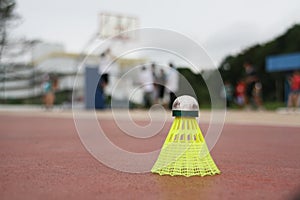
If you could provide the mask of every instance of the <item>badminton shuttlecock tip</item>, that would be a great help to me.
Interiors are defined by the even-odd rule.
[[[192,97],[187,95],[184,95],[179,97],[173,102],[172,109],[173,116],[177,116],[194,117],[198,117],[199,107],[198,103],[196,99]]]

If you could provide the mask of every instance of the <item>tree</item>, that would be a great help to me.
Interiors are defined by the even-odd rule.
[[[262,44],[258,44],[245,49],[237,55],[230,55],[225,58],[221,64],[219,68],[221,74],[224,80],[229,81],[234,85],[239,79],[244,77],[244,73],[243,64],[245,61],[249,61],[253,63],[261,80],[263,87],[263,91],[264,99],[268,101],[280,100],[281,102],[283,99],[283,87],[278,87],[281,83],[281,86],[286,77],[286,72],[277,72],[271,73],[267,72],[265,68],[266,64],[266,58],[271,55],[275,55],[289,53],[300,52],[300,24],[296,24],[289,29],[282,35],[277,37],[272,40]]]
[[[0,62],[1,64],[2,57],[6,47],[7,47],[8,43],[8,33],[11,28],[13,24],[19,17],[15,12],[16,4],[15,0],[0,0]]]

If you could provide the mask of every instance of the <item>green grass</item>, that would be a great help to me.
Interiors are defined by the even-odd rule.
[[[12,99],[0,100],[0,103],[5,104],[9,104],[16,105],[20,104],[35,105],[39,105],[43,104],[42,97],[43,96],[37,96],[37,97],[22,99]],[[56,96],[55,101],[55,105],[59,105],[67,101],[71,102],[71,96],[72,92],[70,91],[60,91],[62,92],[58,92],[54,95]]]
[[[275,110],[281,107],[286,107],[286,104],[283,102],[264,102],[264,108],[267,110]]]
[[[0,103],[9,104],[31,104],[38,105],[42,104],[42,97],[40,96],[38,97],[27,99],[9,99],[4,101],[0,101]],[[59,105],[67,101],[71,101],[71,91],[64,91],[56,93],[56,97],[55,104]],[[282,107],[286,107],[286,105],[284,102],[280,102],[274,101],[272,102],[268,101],[263,103],[264,109],[272,111]],[[209,110],[211,109],[211,104],[207,102],[202,102],[204,103],[200,103],[200,109]],[[230,108],[227,109],[236,110],[242,109],[244,108],[240,108],[237,104],[232,103]],[[135,104],[131,102],[130,104],[130,108],[140,108],[143,106],[141,105]],[[110,102],[110,98],[108,98],[107,101],[108,105]]]

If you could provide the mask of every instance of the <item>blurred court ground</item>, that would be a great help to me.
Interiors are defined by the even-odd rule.
[[[134,174],[121,172],[107,167],[90,155],[81,143],[74,124],[72,112],[68,110],[55,110],[47,112],[39,108],[28,107],[19,108],[1,107],[0,112],[0,199],[7,199],[293,199],[300,188],[300,114],[294,113],[231,111],[227,112],[224,128],[218,141],[211,154],[223,174],[211,177],[180,177],[160,176],[156,174],[148,173]],[[172,121],[170,114],[161,134],[140,143],[129,137],[120,137],[120,129],[116,126],[110,111],[96,112],[100,124],[104,125],[111,140],[120,147],[136,152],[146,152],[160,148],[166,136]],[[149,121],[148,112],[139,110],[132,110],[132,117],[141,123]],[[208,127],[210,112],[201,110],[200,126],[205,135]],[[82,118],[91,117],[91,111],[79,111]],[[120,110],[118,115],[126,117],[124,111]],[[162,114],[153,112],[153,117],[158,117]]]

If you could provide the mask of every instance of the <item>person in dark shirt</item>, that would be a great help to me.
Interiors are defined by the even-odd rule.
[[[262,110],[262,100],[261,95],[262,89],[262,85],[260,81],[256,71],[252,64],[249,62],[245,62],[244,65],[244,67],[246,75],[245,79],[246,85],[246,89],[245,102],[246,108],[249,108],[250,101],[253,100],[258,109]]]

